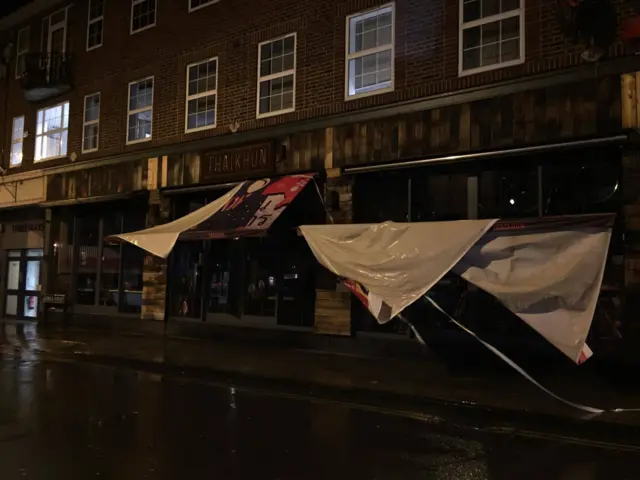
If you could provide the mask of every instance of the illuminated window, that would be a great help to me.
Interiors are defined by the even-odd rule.
[[[347,49],[346,60],[347,78],[346,99],[381,93],[393,90],[394,46],[394,8],[392,4],[384,7],[350,16],[347,19]]]
[[[151,140],[152,136],[153,104],[153,94],[154,80],[152,76],[148,78],[133,82],[129,84],[128,122],[127,144],[142,142]]]
[[[12,167],[21,165],[22,161],[23,151],[24,123],[24,116],[20,116],[13,119],[12,136],[12,141],[10,162],[10,166]]]
[[[34,160],[37,162],[50,159],[63,157],[67,155],[68,132],[69,118],[69,102],[65,102],[48,108],[42,109],[37,112],[37,116]]]

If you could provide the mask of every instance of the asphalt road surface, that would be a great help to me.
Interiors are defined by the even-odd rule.
[[[169,378],[124,368],[54,361],[18,354],[0,357],[0,480],[26,479],[63,480],[110,479],[323,479],[522,480],[527,479],[554,480],[639,479],[640,450],[623,446],[585,444],[556,437],[509,435],[480,428],[470,428],[429,412],[418,418],[360,406],[268,392],[255,392],[175,377]]]

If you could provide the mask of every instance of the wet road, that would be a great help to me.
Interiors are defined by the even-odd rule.
[[[207,478],[230,479],[353,479],[514,480],[533,479],[592,480],[637,479],[640,451],[571,444],[554,439],[528,438],[492,433],[482,429],[460,428],[445,418],[427,415],[423,419],[409,418],[346,404],[267,394],[117,368],[78,363],[54,362],[18,354],[0,358],[0,476],[1,480],[26,479],[178,479]]]

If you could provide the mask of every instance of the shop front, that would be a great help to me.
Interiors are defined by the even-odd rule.
[[[211,238],[206,234],[178,242],[168,258],[168,289],[167,316],[170,322],[198,322],[209,325],[243,326],[267,328],[309,329],[313,327],[316,264],[304,240],[298,235],[296,227],[306,222],[321,223],[325,222],[325,213],[320,195],[321,176],[310,174],[310,182],[297,192],[294,200],[279,186],[284,179],[276,176],[276,157],[271,143],[241,147],[221,152],[203,153],[200,161],[199,184],[194,187],[164,189],[163,195],[170,199],[172,220],[178,220],[218,200],[247,178],[247,190],[242,200],[243,206],[233,209],[233,219],[224,225],[209,225],[210,231],[227,230],[262,221],[271,226],[249,235],[228,233],[221,238]],[[253,217],[262,211],[260,221]],[[260,198],[251,195],[265,192]]]
[[[551,145],[541,153],[517,153],[506,157],[488,152],[483,158],[449,162],[435,162],[430,166],[414,166],[410,163],[400,170],[392,163],[371,168],[345,168],[353,183],[353,223],[375,223],[384,221],[413,222],[500,218],[505,219],[541,218],[562,215],[605,213],[617,214],[610,247],[603,289],[615,296],[621,297],[624,283],[623,258],[623,231],[622,160],[624,137],[612,136],[584,144],[578,141],[555,148]],[[507,338],[513,343],[531,333],[523,324],[513,321],[512,315],[497,301],[480,290],[471,287],[459,276],[449,273],[434,287],[433,293],[439,304],[479,333]],[[352,318],[356,332],[362,335],[390,335],[411,336],[411,331],[403,321],[379,324],[360,302],[352,302]],[[458,331],[451,322],[429,310],[428,306],[418,304],[408,311],[414,321],[430,331],[430,339],[444,330]],[[620,336],[619,325],[597,313],[593,335],[607,338]]]

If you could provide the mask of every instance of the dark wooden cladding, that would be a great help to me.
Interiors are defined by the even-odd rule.
[[[325,153],[325,130],[322,129],[289,136],[282,139],[276,143],[277,174],[283,174],[301,171],[319,171],[324,169]]]
[[[105,196],[120,193],[127,193],[142,189],[146,183],[147,169],[147,159],[131,162],[51,175],[47,177],[47,201],[55,201]]]
[[[617,131],[621,128],[621,112],[620,79],[615,75],[576,84],[560,85],[544,89],[488,99],[471,103],[454,105],[395,117],[379,121],[343,125],[335,128],[333,136],[333,158],[335,167],[359,164],[382,163],[425,156],[510,147],[555,141],[583,136],[607,134]]]

